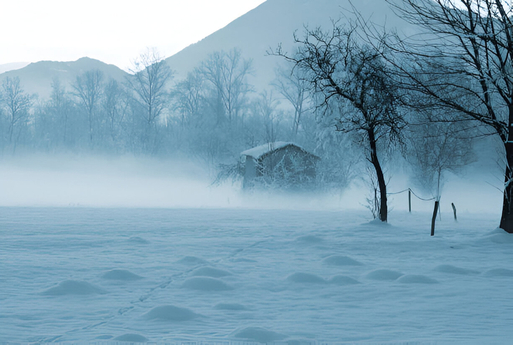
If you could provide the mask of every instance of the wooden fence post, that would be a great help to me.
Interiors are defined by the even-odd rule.
[[[454,204],[455,203],[451,203],[452,208],[453,210],[454,216],[454,220],[457,221],[457,215],[456,208]]]
[[[431,236],[434,236],[435,228],[436,217],[437,215],[439,204],[439,200],[435,201],[434,209],[432,218],[431,229]]]
[[[411,189],[408,189],[408,199],[409,209],[409,213],[411,213]]]

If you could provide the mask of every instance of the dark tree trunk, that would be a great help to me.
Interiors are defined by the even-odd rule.
[[[505,143],[506,159],[505,183],[503,201],[503,206],[500,227],[504,230],[509,233],[513,233],[513,181],[511,181],[512,177],[513,157],[513,142],[509,141]]]
[[[376,139],[375,134],[373,129],[369,129],[368,131],[370,147],[370,161],[373,166],[375,170],[380,194],[380,198],[379,219],[384,222],[387,222],[387,216],[388,212],[387,205],[387,200],[386,185],[384,175],[377,154]]]

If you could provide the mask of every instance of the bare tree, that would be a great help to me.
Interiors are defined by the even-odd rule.
[[[76,129],[77,122],[77,118],[72,116],[75,112],[74,105],[61,81],[57,78],[53,78],[51,86],[52,90],[49,101],[46,105],[47,111],[47,115],[51,118],[46,120],[52,122],[54,128],[47,128],[48,132],[53,130],[53,136],[55,136],[55,144],[69,145],[76,138],[73,138],[73,133]]]
[[[154,136],[158,122],[161,118],[168,104],[169,99],[167,89],[167,85],[174,74],[164,59],[156,49],[147,49],[147,51],[141,54],[133,63],[133,67],[129,71],[133,74],[127,78],[127,82],[129,89],[133,92],[135,101],[138,103],[142,110],[141,115],[146,127],[142,138],[145,149],[150,151],[156,149],[150,143]]]
[[[225,116],[230,124],[239,118],[242,109],[247,101],[246,95],[252,90],[246,79],[252,71],[252,61],[243,59],[240,49],[234,49],[227,53],[223,51],[213,53],[204,61],[201,64],[198,71],[207,82],[211,85],[214,97],[211,100],[211,108],[216,109],[218,114],[218,122],[222,121]]]
[[[276,71],[276,78],[273,83],[274,86],[287,101],[292,105],[294,112],[293,126],[292,131],[295,137],[297,136],[300,125],[301,124],[302,116],[307,110],[307,106],[310,99],[310,95],[308,92],[308,83],[303,77],[299,75],[300,71],[299,69],[288,70],[284,68],[278,68]]]
[[[121,119],[120,111],[122,91],[117,81],[111,78],[106,84],[103,91],[104,95],[102,105],[106,116],[105,120],[107,129],[110,135],[111,142],[116,142],[118,131],[119,130],[118,126]]]
[[[404,89],[412,93],[411,97],[405,99],[406,103],[416,110],[433,109],[442,109],[444,116],[433,120],[443,122],[468,122],[480,125],[485,134],[497,136],[502,141],[505,165],[503,208],[500,227],[509,233],[513,233],[513,127],[513,28],[511,4],[503,0],[402,0],[402,6],[390,1],[400,16],[422,29],[424,33],[408,39],[401,38],[396,35],[388,35],[387,45],[394,54],[388,56],[388,62],[394,66]]]
[[[444,180],[444,175],[449,171],[453,173],[460,173],[461,169],[472,162],[474,158],[472,140],[469,134],[469,129],[459,122],[450,124],[433,122],[427,122],[410,126],[412,129],[410,133],[409,142],[407,153],[408,160],[412,163],[414,174],[414,180],[425,190],[432,193],[437,201],[440,201]]]
[[[12,78],[6,77],[2,83],[2,89],[3,107],[8,119],[8,131],[7,133],[9,144],[13,146],[13,152],[15,149],[18,138],[19,130],[17,134],[16,131],[28,119],[33,97],[25,93],[20,83],[20,79],[17,77]]]
[[[367,45],[360,44],[356,32],[356,27],[352,25],[345,27],[334,21],[332,30],[328,33],[319,28],[312,30],[307,29],[304,38],[298,38],[295,34],[295,41],[299,46],[294,56],[288,55],[279,48],[273,53],[285,58],[293,64],[295,68],[300,70],[302,78],[307,81],[316,95],[317,108],[325,116],[332,116],[332,124],[337,131],[358,133],[361,141],[366,149],[366,158],[371,163],[376,175],[379,191],[379,220],[386,222],[388,213],[386,183],[380,159],[379,144],[386,140],[393,140],[399,138],[401,130],[404,126],[404,121],[396,109],[395,87],[387,77],[386,68],[381,57],[383,52]]]
[[[272,92],[263,91],[259,96],[253,103],[255,115],[259,117],[263,123],[263,127],[264,131],[262,139],[264,143],[274,143],[279,137],[279,130],[280,128],[279,123],[281,118],[283,117],[281,113],[277,108],[279,104],[279,102],[274,96]],[[252,129],[254,132],[255,128]]]
[[[193,124],[196,127],[201,126],[201,112],[205,98],[204,89],[204,81],[201,74],[197,71],[190,72],[185,79],[176,84],[172,91],[172,96],[174,103],[173,109],[180,114],[180,121],[182,126]]]
[[[73,87],[75,96],[79,99],[79,105],[85,111],[87,118],[89,143],[91,146],[93,143],[94,132],[97,130],[98,114],[97,114],[101,99],[103,90],[103,84],[104,74],[99,70],[90,70],[92,71],[87,71],[82,74],[77,76],[72,86]]]

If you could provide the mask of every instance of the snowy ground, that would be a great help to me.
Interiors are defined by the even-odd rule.
[[[513,319],[513,301],[511,297],[513,238],[496,229],[497,216],[462,214],[457,224],[447,215],[438,224],[436,237],[429,237],[430,213],[394,211],[389,226],[370,221],[368,212],[226,209],[93,208],[77,207],[46,208],[0,207],[0,342],[149,341],[153,342],[222,341],[276,342],[294,344],[306,342],[351,343],[384,343],[417,342],[421,343],[504,344],[510,342]]]
[[[407,213],[407,194],[390,195],[389,225],[373,222],[364,206],[367,189],[357,184],[341,195],[305,195],[241,194],[236,185],[209,186],[211,179],[195,164],[127,158],[28,157],[1,162],[0,176],[0,342],[35,343],[60,342],[67,344],[81,342],[105,344],[142,341],[178,344],[182,342],[272,342],[291,345],[311,343],[366,343],[510,344],[513,304],[511,296],[513,237],[497,229],[502,195],[493,185],[500,185],[500,175],[479,173],[488,169],[475,169],[463,179],[448,178],[442,198],[442,218],[437,224],[436,237],[429,237],[432,203],[413,198],[413,214]],[[396,174],[389,185],[390,193],[410,187],[408,180]],[[452,220],[451,201],[458,206],[459,222]]]

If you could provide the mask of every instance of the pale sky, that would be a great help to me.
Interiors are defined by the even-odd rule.
[[[0,64],[15,62],[34,62],[42,60],[71,61],[86,56],[126,69],[136,57],[148,47],[154,47],[164,56],[168,57],[225,26],[233,20],[261,4],[266,0],[143,0],[139,1],[127,0],[0,0]]]

